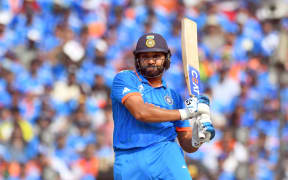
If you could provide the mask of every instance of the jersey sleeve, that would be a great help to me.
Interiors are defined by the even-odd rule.
[[[188,131],[192,130],[192,128],[190,124],[189,120],[183,120],[185,121],[178,120],[180,121],[175,121],[175,125],[176,131]],[[175,109],[181,109],[185,107],[184,104],[183,100],[179,94],[178,94],[174,91],[171,92],[173,93],[177,103],[174,105],[176,105]]]
[[[112,99],[113,98],[117,101],[121,103],[122,103],[129,97],[133,95],[140,95],[141,97],[141,93],[139,92],[137,84],[138,80],[138,79],[133,76],[132,72],[128,71],[122,71],[116,75],[113,81],[111,95]]]

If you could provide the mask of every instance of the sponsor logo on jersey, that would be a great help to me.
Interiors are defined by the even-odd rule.
[[[138,86],[138,89],[141,94],[144,90],[144,86],[142,84]]]
[[[130,89],[126,87],[125,87],[122,92],[122,94],[124,94],[130,91]]]

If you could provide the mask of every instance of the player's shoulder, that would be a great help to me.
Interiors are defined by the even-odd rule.
[[[119,74],[135,74],[135,71],[129,70],[123,70],[119,72],[117,73]]]
[[[118,76],[135,76],[135,74],[136,76],[135,71],[129,70],[123,70],[119,72],[115,75]]]
[[[118,72],[114,78],[114,80],[120,79],[124,79],[124,80],[128,78],[134,78],[138,76],[136,75],[135,71],[129,70],[123,70],[119,72]]]

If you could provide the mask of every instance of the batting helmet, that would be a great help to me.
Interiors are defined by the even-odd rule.
[[[166,40],[159,34],[155,33],[147,33],[140,37],[138,41],[135,49],[133,52],[133,53],[135,57],[135,65],[137,70],[139,70],[139,67],[138,56],[140,53],[151,52],[164,52],[166,57],[164,65],[165,70],[169,69],[170,65],[170,61],[171,53],[169,48],[168,48]]]

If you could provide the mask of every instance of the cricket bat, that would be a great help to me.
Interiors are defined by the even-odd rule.
[[[190,97],[194,96],[198,97],[200,93],[200,86],[199,88],[200,82],[199,62],[198,53],[197,31],[197,24],[193,21],[187,18],[183,18],[181,22],[181,41],[182,53],[183,69],[186,83],[188,91]],[[198,133],[199,139],[203,141],[205,138],[205,134],[199,129],[198,128]]]

